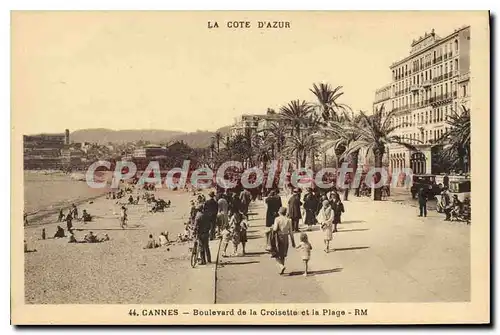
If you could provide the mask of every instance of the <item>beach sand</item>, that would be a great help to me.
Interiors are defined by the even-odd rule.
[[[213,289],[214,265],[199,266],[193,270],[190,266],[189,243],[181,243],[155,249],[143,250],[150,233],[157,237],[161,231],[168,231],[170,240],[176,239],[178,233],[182,232],[189,213],[189,200],[193,197],[189,192],[163,189],[156,192],[155,196],[172,202],[172,206],[163,213],[149,213],[142,199],[139,205],[129,206],[129,228],[124,230],[120,228],[118,217],[120,205],[115,200],[100,198],[89,204],[79,205],[79,213],[84,209],[96,217],[93,222],[86,224],[76,221],[74,225],[76,239],[81,240],[90,230],[99,236],[107,232],[111,240],[101,243],[69,244],[67,238],[40,240],[42,227],[46,229],[47,237],[53,236],[57,226],[55,214],[49,218],[52,223],[25,228],[25,237],[30,248],[36,248],[37,252],[25,253],[25,303],[30,304],[87,304],[164,303],[168,304],[199,303],[213,303]],[[211,241],[212,261],[215,261],[219,241]],[[66,223],[60,224],[66,231]]]

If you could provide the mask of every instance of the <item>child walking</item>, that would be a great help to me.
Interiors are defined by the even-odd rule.
[[[308,261],[309,263],[312,247],[308,240],[308,237],[306,233],[301,233],[300,238],[300,242],[297,248],[301,253],[301,257],[304,264],[305,269],[303,274],[306,278],[308,275]]]
[[[229,224],[226,224],[226,225],[222,227],[221,235],[222,239],[222,243],[221,247],[222,251],[222,256],[225,257],[226,257],[227,253],[226,255],[227,248],[231,239],[232,234],[230,230],[229,229]]]

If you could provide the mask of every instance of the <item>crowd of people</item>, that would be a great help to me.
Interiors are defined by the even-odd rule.
[[[245,246],[247,242],[248,216],[249,206],[252,200],[252,195],[247,189],[240,192],[232,192],[216,193],[212,190],[208,195],[208,199],[201,193],[194,191],[193,194],[197,199],[191,201],[191,205],[188,222],[186,222],[185,232],[179,236],[179,240],[197,239],[199,243],[199,250],[200,264],[212,263],[212,260],[208,241],[220,238],[222,239],[222,244],[221,248],[223,257],[227,256],[228,247],[231,243],[234,251],[230,254],[234,256],[246,254]]]
[[[341,221],[341,216],[345,210],[339,194],[335,188],[322,193],[317,189],[308,188],[306,194],[302,197],[302,189],[296,188],[288,201],[286,209],[283,205],[281,198],[276,190],[272,190],[269,195],[265,200],[267,206],[266,217],[266,225],[267,229],[266,234],[266,251],[270,252],[271,256],[275,258],[278,264],[280,274],[283,274],[285,270],[285,260],[287,256],[289,247],[289,241],[295,247],[294,233],[300,233],[300,243],[297,247],[301,252],[301,256],[305,266],[304,275],[308,275],[308,264],[312,247],[310,243],[306,232],[300,232],[299,227],[299,223],[302,218],[307,227],[305,231],[310,231],[314,225],[319,225],[323,235],[326,253],[330,252],[330,243],[333,239],[333,235],[337,232],[337,226]]]

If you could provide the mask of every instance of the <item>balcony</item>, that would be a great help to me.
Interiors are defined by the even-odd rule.
[[[424,80],[422,84],[423,87],[426,88],[431,86],[432,84],[432,82],[429,78],[428,80]]]
[[[413,92],[419,91],[420,89],[420,85],[416,84],[414,84],[410,86],[410,90]]]
[[[457,82],[463,82],[469,80],[470,76],[470,73],[468,72],[461,74],[458,76],[458,78]]]

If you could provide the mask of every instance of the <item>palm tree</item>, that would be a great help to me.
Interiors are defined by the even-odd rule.
[[[291,155],[295,155],[297,168],[301,167],[305,167],[306,162],[308,154],[315,151],[319,147],[319,143],[315,137],[310,134],[303,133],[296,136],[292,136],[286,144],[284,149],[285,153]]]
[[[313,83],[313,88],[309,90],[315,95],[318,101],[319,105],[321,109],[321,116],[324,121],[332,120],[336,121],[338,116],[338,110],[344,110],[347,106],[343,104],[337,103],[338,98],[343,95],[342,86],[337,86],[334,90],[329,84],[321,83],[317,84]]]
[[[286,105],[280,108],[280,116],[283,121],[287,124],[292,126],[295,134],[300,135],[300,131],[301,127],[307,126],[308,121],[308,117],[314,112],[314,108],[311,104],[304,101],[297,100],[293,100]]]
[[[342,121],[329,122],[324,125],[319,133],[322,138],[323,142],[322,146],[324,150],[333,149],[338,160],[337,165],[340,163],[340,159],[347,148],[359,138],[359,133],[354,131],[356,125],[360,123],[361,119],[360,115],[352,116],[344,112],[343,116],[338,118]],[[352,166],[354,174],[356,171],[358,166],[359,154],[361,148],[358,148],[349,153],[348,157]]]
[[[286,127],[281,126],[279,123],[272,123],[266,130],[268,133],[269,142],[273,144],[276,149],[276,156],[281,153],[284,147],[287,131]]]
[[[444,145],[442,152],[440,154],[442,158],[450,163],[451,167],[464,172],[468,172],[468,162],[470,162],[470,136],[471,132],[470,125],[470,109],[468,109],[462,105],[462,113],[460,114],[455,111],[449,117],[446,122],[450,127],[437,142]]]
[[[413,150],[418,150],[404,138],[393,134],[396,129],[401,125],[393,125],[392,120],[396,111],[391,111],[383,118],[384,106],[382,105],[379,109],[375,111],[373,115],[368,115],[364,112],[360,111],[360,122],[353,123],[345,127],[348,132],[353,132],[358,134],[358,138],[349,144],[343,154],[344,157],[362,148],[366,148],[368,152],[373,152],[375,165],[375,168],[382,168],[382,161],[387,145],[392,144],[398,144]],[[382,188],[376,188],[374,191],[374,200],[381,200],[382,194]],[[377,178],[380,178],[380,174],[376,172]]]

